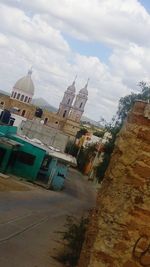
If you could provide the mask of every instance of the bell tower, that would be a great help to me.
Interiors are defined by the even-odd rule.
[[[76,88],[75,87],[75,79],[72,84],[72,85],[69,86],[65,92],[62,100],[59,106],[59,109],[57,113],[58,115],[64,118],[68,118],[68,117],[70,113],[73,101],[74,101]]]
[[[80,120],[84,111],[85,105],[88,99],[88,90],[87,90],[89,79],[88,80],[85,86],[81,89],[77,95],[73,106],[71,110],[69,118],[74,121],[79,122],[80,122]]]

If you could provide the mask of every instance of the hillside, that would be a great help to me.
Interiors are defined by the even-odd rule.
[[[57,108],[49,104],[45,99],[41,98],[36,98],[32,100],[32,104],[33,104],[43,109],[45,109],[51,112],[56,112],[57,110]]]

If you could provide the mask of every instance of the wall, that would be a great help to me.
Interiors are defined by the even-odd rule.
[[[77,133],[80,129],[80,123],[74,121],[70,119],[67,119],[62,129],[65,133],[71,135],[69,136],[75,137]]]
[[[147,249],[150,244],[150,104],[142,102],[136,102],[133,109],[129,114],[116,142],[115,150],[114,151],[97,199],[97,205],[96,209],[91,217],[91,221],[83,248],[79,264],[79,267],[131,267],[150,266],[150,253]]]
[[[21,110],[19,111],[18,115],[21,115],[23,110],[27,111],[26,112],[24,117],[30,119],[32,119],[34,115],[36,108],[36,106],[30,104],[24,103],[14,99],[11,99],[10,96],[5,95],[1,94],[0,95],[0,103],[3,102],[4,102],[4,104],[3,108],[7,109],[11,109],[15,107]],[[13,118],[13,113],[12,116]]]
[[[45,126],[47,125],[43,125],[37,120],[31,121],[27,120],[26,122],[22,122],[21,126],[20,127],[22,134],[27,136],[32,139],[33,138],[39,139],[40,141],[46,145],[49,145],[59,149],[63,152],[64,152],[66,146],[68,141],[70,140],[70,136],[57,129],[50,127]]]
[[[20,176],[25,178],[28,180],[34,181],[36,178],[43,160],[46,153],[45,150],[37,147],[32,144],[28,143],[28,141],[21,139],[19,136],[15,135],[13,136],[14,135],[10,136],[10,139],[18,142],[24,146],[21,146],[16,150],[28,153],[36,157],[35,158],[33,165],[28,165],[21,162],[17,160],[14,162],[13,167],[8,168],[8,172],[10,172],[16,175],[16,176]]]
[[[75,137],[77,132],[80,128],[80,123],[75,122],[69,119],[67,119],[63,118],[55,113],[51,112],[47,110],[44,110],[43,113],[41,120],[43,120],[47,119],[47,121],[46,125],[53,128],[58,129],[62,131],[68,135]],[[34,115],[36,110],[36,106],[28,103],[24,103],[14,99],[12,99],[8,96],[0,93],[0,103],[3,102],[4,102],[3,108],[8,109],[8,110],[15,107],[21,110],[16,114],[18,115],[22,115],[22,113],[25,109],[25,115],[21,118],[24,120],[25,118],[31,120],[35,118]],[[12,114],[12,117],[14,117],[14,114]],[[3,107],[1,106],[0,106],[1,109]]]

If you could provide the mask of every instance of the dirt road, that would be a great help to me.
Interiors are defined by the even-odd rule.
[[[82,175],[75,170],[70,170],[65,190],[62,192],[56,192],[50,191],[31,185],[29,191],[22,191],[0,192],[0,266],[7,267],[58,267],[63,266],[57,262],[50,256],[55,254],[55,248],[58,246],[55,240],[60,237],[54,231],[59,231],[63,226],[65,221],[66,215],[71,214],[78,216],[82,214],[87,210],[95,205],[95,191],[91,185],[82,176]]]

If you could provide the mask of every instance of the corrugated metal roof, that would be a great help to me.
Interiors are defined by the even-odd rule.
[[[66,162],[67,163],[72,165],[75,166],[77,165],[76,158],[75,158],[72,156],[71,155],[56,151],[53,151],[49,149],[49,155],[53,157],[57,158]]]
[[[51,156],[59,159],[66,162],[67,163],[73,166],[77,166],[76,158],[75,158],[72,156],[68,154],[57,151],[55,151],[49,148],[44,145],[42,145],[35,143],[28,138],[27,138],[20,136],[17,135],[17,137],[29,143],[34,146],[47,152],[47,154]]]
[[[3,143],[14,146],[24,146],[22,144],[16,141],[5,137],[1,137],[0,139],[0,143]]]

